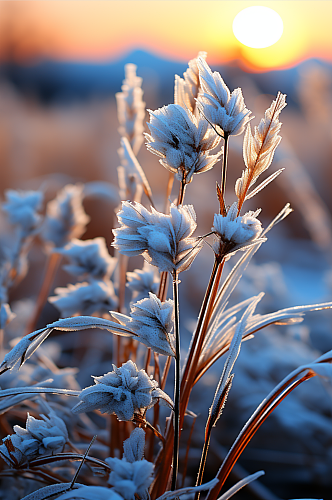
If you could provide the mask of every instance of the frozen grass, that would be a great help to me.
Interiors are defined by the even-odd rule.
[[[137,498],[168,499],[186,495],[225,500],[262,475],[262,471],[240,478],[236,485],[224,492],[224,484],[245,449],[264,421],[293,390],[316,375],[331,379],[332,352],[310,359],[299,356],[299,367],[275,381],[274,389],[267,381],[267,368],[256,371],[260,382],[268,388],[220,464],[214,479],[206,469],[216,424],[220,425],[241,356],[242,340],[252,340],[255,333],[270,325],[293,325],[302,321],[305,312],[332,308],[332,303],[283,308],[274,312],[254,313],[264,294],[256,288],[254,295],[229,303],[239,288],[239,282],[251,259],[267,239],[268,233],[292,211],[288,203],[264,230],[259,218],[260,209],[243,213],[243,205],[282,173],[283,167],[266,176],[281,138],[279,117],[287,98],[279,92],[252,133],[251,117],[240,88],[231,93],[218,72],[212,72],[205,60],[206,54],[202,53],[190,63],[183,77],[175,77],[174,103],[150,112],[146,146],[169,172],[163,207],[156,206],[147,176],[136,158],[143,140],[144,103],[141,82],[133,65],[128,65],[122,91],[117,97],[121,139],[119,177],[119,191],[123,206],[117,208],[118,227],[113,229],[115,254],[111,256],[102,237],[81,241],[89,219],[81,205],[92,186],[68,185],[49,203],[43,216],[41,191],[8,191],[2,206],[12,230],[10,243],[2,243],[0,264],[1,336],[6,353],[0,366],[0,394],[1,428],[4,435],[0,451],[5,466],[0,473],[3,477],[2,498],[46,499],[59,498],[133,500]],[[31,308],[24,336],[17,339],[10,327],[14,317],[10,305],[10,289],[19,285],[27,270],[29,250],[38,235],[48,256],[44,278],[37,301]],[[195,274],[195,266],[201,251],[210,259],[211,274],[201,303],[187,352],[183,350],[182,303],[189,299],[181,294],[183,272]],[[219,207],[204,235],[196,236],[197,221],[194,206],[185,204],[186,191],[198,176],[213,168],[216,173],[216,198]],[[226,199],[229,148],[233,136],[243,135],[244,168],[236,182],[233,200]],[[48,297],[63,257],[67,260],[65,268],[77,283],[54,289],[55,295]],[[60,319],[36,330],[41,311],[47,300],[60,311]],[[238,405],[248,408],[250,382],[240,365],[239,373],[244,391]],[[102,183],[93,186],[93,194],[116,199],[114,187]],[[75,368],[58,368],[53,360],[59,348]],[[192,406],[196,384],[201,384],[205,391],[200,407]],[[144,268],[129,271],[129,259],[142,255],[145,260]],[[259,498],[276,499],[274,493],[258,486],[251,489]],[[77,371],[87,380],[92,375],[95,383],[81,389],[74,378]],[[207,408],[205,429],[194,427],[198,413]],[[223,355],[214,389],[203,381],[216,372]],[[262,348],[257,368],[270,362]],[[48,337],[62,334],[59,343],[44,342]],[[316,427],[330,433],[323,418]],[[182,439],[182,429],[190,430],[189,439]],[[272,270],[266,267],[262,272],[262,279]],[[173,295],[168,299],[169,279]],[[194,453],[202,446],[200,459]],[[172,197],[173,185],[178,194]],[[14,425],[18,419],[24,426]]]

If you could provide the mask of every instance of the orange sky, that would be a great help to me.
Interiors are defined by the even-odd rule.
[[[40,54],[58,58],[88,60],[106,60],[115,59],[134,49],[143,49],[161,56],[186,62],[201,50],[208,51],[209,63],[220,63],[241,57],[245,64],[253,66],[258,70],[264,70],[289,67],[306,58],[314,57],[332,61],[332,1],[252,1],[165,0],[110,0],[106,1],[92,0],[46,0],[0,1],[0,56],[3,52],[4,40],[9,37],[15,53],[20,56]],[[263,49],[251,49],[238,42],[232,32],[232,22],[237,12],[252,5],[261,5],[271,7],[279,13],[284,23],[284,34],[274,46]]]

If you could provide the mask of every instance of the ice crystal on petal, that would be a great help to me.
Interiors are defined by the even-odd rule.
[[[28,414],[25,429],[17,425],[13,427],[15,434],[5,437],[0,447],[0,454],[7,464],[16,467],[20,466],[27,463],[33,459],[43,455],[49,455],[53,453],[58,453],[62,451],[68,439],[68,434],[66,426],[62,419],[57,416],[52,410],[47,416],[41,414],[42,420],[36,419]]]
[[[102,413],[116,414],[119,420],[132,420],[135,412],[141,414],[156,403],[158,399],[164,400],[167,404],[172,405],[172,401],[158,386],[157,382],[148,376],[143,369],[138,370],[136,364],[129,360],[119,368],[113,365],[113,371],[109,372],[103,376],[98,377],[94,377],[95,385],[85,388],[81,393],[79,397],[80,401],[72,410],[74,413],[91,411],[99,409]]]
[[[63,318],[77,314],[86,315],[90,315],[96,312],[103,313],[115,308],[117,304],[117,300],[112,282],[99,281],[94,280],[90,283],[85,282],[74,285],[70,284],[66,288],[59,287],[54,290],[57,295],[53,296],[48,299],[60,312]]]
[[[220,142],[220,138],[209,126],[206,120],[200,117],[195,117],[191,111],[177,104],[171,104],[154,111],[148,110],[150,114],[150,123],[147,123],[151,134],[145,134],[148,150],[157,155],[161,158],[160,162],[165,168],[174,173],[179,180],[187,183],[191,182],[193,174],[204,172],[212,168],[218,160],[222,152],[220,151],[214,155],[209,154],[210,150],[214,149]]]
[[[122,324],[139,336],[138,340],[158,353],[169,356],[175,356],[174,337],[172,334],[174,319],[174,305],[173,300],[169,299],[162,303],[157,296],[150,292],[149,297],[132,304],[131,308],[130,317],[117,313],[111,312],[112,316],[118,320]]]
[[[197,104],[204,117],[215,129],[221,136],[228,135],[239,135],[244,131],[246,124],[254,117],[250,117],[251,111],[246,108],[241,89],[237,88],[231,93],[218,72],[212,72],[210,68],[203,58],[199,58],[198,64],[200,75],[201,85],[203,93],[199,95]]]
[[[127,272],[127,281],[126,285],[132,293],[132,299],[135,299],[137,301],[142,299],[148,296],[150,292],[157,294],[159,283],[159,274],[156,268],[145,261],[142,269],[136,269],[132,272]]]
[[[101,237],[83,241],[75,238],[67,245],[58,252],[68,257],[70,264],[63,266],[68,272],[78,277],[86,275],[97,279],[109,278],[114,270],[116,263],[116,259],[110,256],[109,252],[108,252],[105,239]]]
[[[117,215],[122,227],[113,230],[115,238],[112,244],[122,254],[130,256],[142,254],[149,263],[158,267],[160,271],[180,272],[188,268],[201,248],[201,243],[191,236],[196,228],[195,213],[192,206],[171,206],[170,215],[166,215],[158,212],[151,207],[151,213],[139,203],[122,202],[122,209]]]
[[[43,239],[58,248],[60,248],[67,244],[73,238],[78,238],[84,234],[86,226],[90,219],[85,212],[82,205],[83,191],[83,185],[66,185],[59,193],[56,198],[47,204],[47,210],[42,233]]]
[[[41,207],[43,199],[43,193],[39,191],[23,191],[7,190],[5,194],[7,201],[2,205],[2,209],[7,213],[10,223],[19,227],[25,237],[34,232],[40,223],[41,217],[37,212]]]
[[[214,222],[212,230],[218,238],[213,245],[213,249],[217,255],[233,253],[238,250],[247,248],[252,242],[257,242],[262,230],[261,222],[256,218],[260,211],[259,209],[255,212],[250,211],[242,216],[237,216],[237,203],[235,202],[229,209],[226,216],[219,214],[214,214]]]

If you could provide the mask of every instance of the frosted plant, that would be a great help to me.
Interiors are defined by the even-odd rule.
[[[276,99],[266,111],[265,116],[255,128],[254,137],[251,132],[250,123],[248,126],[245,134],[243,146],[243,156],[246,167],[241,176],[237,181],[235,187],[236,194],[239,200],[238,209],[240,211],[244,201],[252,197],[264,187],[282,171],[280,170],[273,174],[265,181],[250,193],[247,192],[256,181],[259,175],[268,169],[272,162],[275,151],[282,138],[279,134],[282,125],[279,120],[280,112],[286,107],[286,95],[279,92]]]
[[[124,457],[126,461],[132,463],[136,461],[142,460],[144,456],[145,438],[145,433],[143,429],[136,427],[131,433],[130,437],[124,441],[123,445],[124,451]]]
[[[143,189],[149,200],[152,205],[152,191],[144,172],[132,150],[130,143],[126,137],[122,137],[120,141],[121,147],[118,151],[121,161],[121,165],[118,169],[118,175],[121,199],[129,199],[132,201],[140,201]]]
[[[150,408],[160,399],[172,407],[172,401],[158,386],[157,382],[149,377],[144,370],[138,370],[136,364],[129,360],[119,368],[113,365],[113,371],[99,377],[94,377],[95,385],[83,389],[79,397],[80,401],[72,410],[74,413],[92,411],[97,409],[104,413],[115,413],[119,420],[133,420],[135,413],[142,415],[146,410]]]
[[[0,301],[0,330],[1,330],[11,321],[16,317],[16,314],[12,312],[9,304],[7,303],[2,303],[1,305],[1,299]]]
[[[136,65],[132,64],[127,64],[125,67],[125,79],[121,88],[122,92],[117,93],[116,97],[118,112],[118,118],[120,125],[119,131],[120,135],[127,138],[130,143],[135,154],[137,154],[144,139],[143,134],[144,127],[143,122],[145,114],[145,103],[142,99],[143,91],[141,87],[142,83],[142,78],[136,75]]]
[[[62,318],[63,317],[71,316],[78,313],[85,315],[90,315],[96,312],[103,313],[108,311],[116,307],[117,301],[115,294],[113,285],[111,281],[100,281],[94,280],[89,283],[83,282],[75,285],[69,284],[66,288],[59,287],[54,290],[57,295],[53,296],[48,299],[61,313]]]
[[[255,212],[250,211],[242,216],[237,216],[238,209],[236,201],[229,209],[226,216],[219,214],[214,214],[214,222],[212,229],[217,238],[212,247],[216,255],[223,256],[232,254],[239,250],[243,250],[252,244],[259,241],[263,242],[266,239],[258,239],[262,232],[261,222],[256,217],[260,214],[260,209]]]
[[[112,470],[109,476],[109,484],[113,486],[112,490],[118,493],[126,500],[135,500],[135,494],[141,498],[146,500],[149,498],[148,489],[152,481],[152,477],[154,465],[143,458],[144,445],[145,441],[145,432],[140,428],[136,428],[131,434],[130,438],[124,441],[124,456],[121,461],[117,458],[109,457],[106,460]]]
[[[102,280],[103,279],[109,279],[113,272],[116,265],[117,260],[108,253],[106,242],[104,238],[99,237],[89,240],[84,240],[84,241],[74,238],[64,247],[57,251],[69,259],[70,263],[62,267],[73,275],[79,277],[84,277]]]
[[[115,238],[112,244],[122,254],[130,256],[142,254],[149,263],[158,267],[160,271],[179,272],[186,270],[190,265],[201,248],[201,242],[191,237],[196,227],[196,216],[192,206],[171,206],[170,215],[161,214],[151,207],[151,213],[139,203],[122,202],[122,209],[117,215],[122,227],[113,230]]]
[[[54,200],[50,201],[47,205],[46,215],[41,235],[46,242],[51,244],[57,248],[63,247],[73,238],[79,238],[85,231],[86,225],[90,219],[85,212],[82,205],[83,193],[83,185],[66,185],[60,192]]]
[[[160,278],[159,278],[157,269],[153,266],[151,266],[148,262],[144,261],[143,269],[136,269],[131,272],[127,272],[127,281],[126,285],[132,293],[132,299],[137,301],[142,299],[148,296],[150,292],[156,294],[158,290]]]
[[[151,134],[145,134],[148,150],[157,155],[161,158],[160,163],[167,169],[175,174],[177,179],[183,184],[187,184],[191,182],[194,173],[200,173],[211,169],[217,163],[222,151],[210,156],[210,151],[219,144],[220,139],[210,127],[207,121],[200,117],[196,118],[191,112],[176,104],[171,104],[154,111],[148,110],[150,114],[150,123],[147,123]]]
[[[111,315],[127,328],[132,331],[138,336],[138,340],[158,353],[168,356],[175,356],[174,339],[172,332],[174,324],[174,301],[170,299],[162,303],[157,296],[150,292],[148,298],[145,298],[131,305],[130,317],[123,314],[112,312]]]
[[[7,212],[10,223],[18,227],[22,238],[25,238],[37,230],[42,218],[38,212],[41,208],[43,200],[43,193],[39,191],[23,191],[7,190],[5,194],[7,201],[2,204],[2,209]]]
[[[28,463],[33,459],[42,456],[60,452],[62,451],[68,439],[68,435],[66,426],[62,419],[57,416],[52,410],[47,416],[41,414],[42,420],[36,419],[28,414],[25,429],[16,424],[13,428],[16,434],[10,435],[3,439],[3,444],[0,445],[0,454],[7,464],[13,467],[19,467]]]
[[[207,52],[199,52],[197,57],[189,61],[188,68],[183,75],[184,79],[175,74],[174,99],[174,103],[178,104],[184,108],[190,110],[196,117],[197,115],[196,98],[198,97],[200,89],[200,82],[198,64],[198,58],[200,57],[205,60],[207,56]]]
[[[204,117],[214,128],[219,135],[223,137],[231,135],[240,135],[244,131],[246,124],[254,117],[250,117],[251,111],[246,108],[241,89],[237,88],[231,93],[218,72],[212,72],[205,60],[200,57],[198,63],[202,90],[202,94],[199,96],[197,104]]]

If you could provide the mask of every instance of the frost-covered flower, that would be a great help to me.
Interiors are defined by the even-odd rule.
[[[154,465],[143,458],[144,447],[145,443],[145,433],[143,429],[139,428],[135,428],[128,439],[124,441],[124,456],[122,460],[110,457],[105,460],[110,466],[112,470],[109,476],[109,484],[113,486],[112,490],[120,494],[126,500],[135,500],[135,494],[139,496],[142,500],[149,498],[148,489],[152,482],[152,477]]]
[[[43,199],[43,193],[39,191],[23,191],[7,190],[5,194],[6,196],[7,202],[2,205],[2,208],[8,215],[10,223],[19,226],[24,238],[36,230],[42,217],[37,213],[41,207]]]
[[[96,384],[83,389],[79,397],[80,401],[72,410],[75,413],[99,410],[103,413],[116,414],[119,420],[132,420],[135,413],[141,414],[151,407],[160,399],[165,401],[168,405],[172,406],[172,401],[158,386],[157,382],[148,376],[143,369],[138,370],[136,364],[129,360],[119,368],[113,365],[113,371],[99,377],[93,377]]]
[[[58,194],[56,198],[47,204],[47,210],[42,232],[43,239],[47,242],[51,242],[55,247],[60,248],[67,244],[73,238],[79,238],[84,234],[86,226],[90,219],[84,211],[82,203],[84,185],[66,185]]]
[[[0,446],[0,454],[7,464],[13,467],[18,467],[27,463],[37,457],[62,452],[63,449],[68,439],[68,433],[64,421],[52,411],[46,416],[41,414],[42,420],[36,419],[28,414],[25,429],[17,425],[13,427],[15,434],[10,435],[3,439],[3,443]]]
[[[172,299],[161,302],[155,294],[149,292],[149,297],[134,303],[131,307],[130,317],[116,312],[111,313],[118,321],[136,334],[139,341],[158,353],[169,356],[175,356],[174,337],[172,333],[174,322],[174,304]]]
[[[116,263],[116,258],[112,257],[108,252],[105,239],[101,237],[97,237],[93,239],[81,241],[75,238],[63,248],[57,251],[69,258],[70,264],[63,266],[70,274],[80,277],[85,275],[98,279],[109,278],[114,270]]]
[[[174,97],[174,103],[182,106],[183,108],[188,109],[197,116],[196,103],[196,98],[198,97],[200,88],[200,82],[198,64],[198,57],[202,57],[205,61],[207,54],[206,52],[199,52],[197,57],[189,61],[188,68],[184,73],[182,78],[175,74]]]
[[[211,169],[218,160],[222,152],[220,151],[214,155],[209,154],[210,150],[214,149],[220,142],[220,138],[209,125],[207,121],[200,117],[195,117],[191,111],[177,104],[171,104],[154,111],[148,110],[150,114],[150,123],[147,123],[151,134],[145,134],[147,141],[147,148],[153,153],[161,157],[160,163],[167,169],[176,174],[176,178],[182,182],[187,183],[191,182],[193,174],[204,172]]]
[[[243,132],[246,125],[253,117],[250,117],[251,111],[246,108],[241,89],[237,88],[231,93],[218,72],[212,72],[210,68],[203,58],[199,58],[198,66],[199,66],[201,86],[203,93],[199,95],[197,104],[204,117],[215,129],[218,134],[222,136],[229,135],[239,135]]]
[[[192,206],[171,206],[170,215],[166,215],[158,212],[151,207],[151,213],[139,203],[122,202],[122,209],[117,215],[122,227],[113,230],[115,238],[112,244],[122,254],[130,256],[142,254],[149,263],[158,267],[160,271],[179,272],[186,270],[190,265],[201,248],[201,243],[196,239],[191,237],[196,227],[196,216]]]
[[[214,222],[212,230],[218,238],[213,245],[214,252],[218,255],[224,255],[236,252],[238,250],[247,248],[251,243],[259,241],[259,237],[262,232],[261,222],[256,217],[260,214],[260,209],[255,212],[250,211],[242,216],[237,216],[237,203],[235,202],[229,209],[226,216],[219,214],[214,214]]]
[[[103,313],[115,308],[117,304],[117,300],[112,282],[108,281],[95,280],[90,283],[85,282],[76,284],[70,284],[66,287],[59,287],[54,290],[57,295],[53,296],[48,299],[61,313],[61,317],[67,317],[78,313],[82,315],[90,315],[96,312]]]
[[[150,292],[157,294],[159,286],[159,282],[160,280],[158,270],[145,261],[142,269],[136,269],[131,272],[127,272],[127,281],[126,285],[132,293],[132,299],[137,301],[142,299],[148,296]]]

